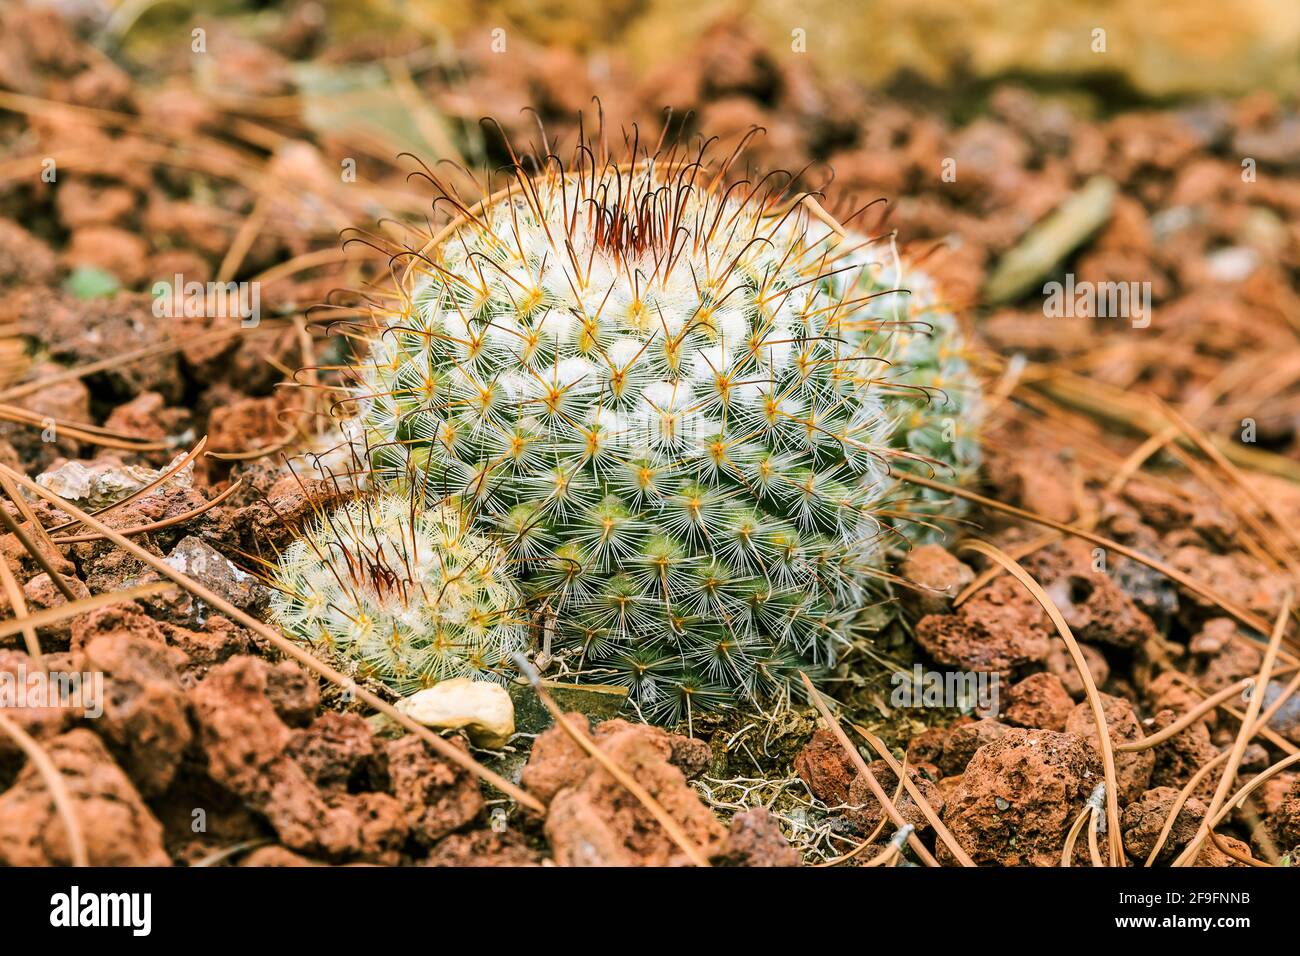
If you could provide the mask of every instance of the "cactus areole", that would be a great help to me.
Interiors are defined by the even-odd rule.
[[[369,353],[354,369],[359,422],[377,485],[413,494],[432,506],[451,501],[506,554],[527,604],[550,623],[556,653],[571,673],[626,685],[643,715],[662,720],[787,692],[796,669],[824,670],[847,644],[890,527],[881,517],[897,494],[890,469],[936,463],[965,470],[975,463],[970,418],[976,396],[951,319],[928,292],[916,297],[891,242],[843,234],[814,202],[781,191],[772,177],[739,181],[701,159],[666,153],[619,166],[581,148],[567,170],[552,158],[536,176],[514,166],[504,187],[461,213],[421,249],[394,259],[396,282],[370,333]]]

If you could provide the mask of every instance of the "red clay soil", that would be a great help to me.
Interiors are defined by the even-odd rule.
[[[1116,113],[1078,112],[1012,83],[992,88],[975,119],[962,122],[912,99],[867,92],[773,60],[740,24],[723,21],[659,76],[620,83],[603,101],[608,116],[650,127],[664,101],[696,110],[691,127],[733,142],[755,123],[767,127],[747,155],[759,167],[836,169],[830,207],[883,195],[896,201],[877,228],[896,228],[969,315],[994,393],[979,493],[1043,517],[1083,526],[1185,574],[1216,593],[1212,600],[1129,558],[1077,538],[1042,542],[1022,562],[1065,616],[1100,691],[1112,744],[1156,734],[1211,694],[1260,670],[1262,638],[1231,612],[1239,608],[1269,623],[1296,577],[1300,487],[1253,471],[1243,479],[1189,447],[1116,477],[1149,429],[1119,398],[1157,395],[1243,460],[1264,451],[1269,470],[1296,476],[1300,429],[1295,317],[1300,314],[1300,152],[1275,149],[1298,114],[1267,96]],[[294,266],[262,285],[262,324],[233,335],[228,320],[155,318],[150,285],[158,279],[254,278],[303,254],[338,248],[339,231],[390,213],[422,216],[428,206],[386,140],[359,157],[359,183],[343,186],[335,173],[356,143],[299,115],[241,114],[237,103],[293,91],[288,66],[310,49],[336,65],[398,52],[371,35],[337,40],[296,19],[260,36],[216,30],[218,71],[199,86],[182,60],[126,68],[97,52],[57,13],[11,2],[0,13],[0,85],[42,105],[0,101],[0,387],[3,404],[95,432],[0,420],[0,462],[34,477],[72,461],[97,470],[164,467],[206,435],[209,453],[273,448],[314,409],[297,369],[346,359],[325,310],[296,325],[306,309],[363,280],[362,258]],[[171,592],[96,609],[35,631],[48,668],[106,675],[104,715],[41,707],[6,710],[59,767],[93,865],[189,865],[211,856],[236,865],[680,865],[688,859],[645,807],[558,728],[512,742],[523,786],[549,808],[543,817],[514,807],[413,736],[395,738],[252,633],[188,595]],[[1092,713],[1076,667],[1039,602],[1012,576],[1000,573],[954,609],[954,598],[989,566],[967,553],[929,545],[899,552],[898,618],[840,663],[828,686],[855,721],[890,728],[887,741],[962,849],[981,865],[1058,865],[1069,830],[1104,777]],[[879,801],[842,747],[799,703],[787,734],[720,724],[708,741],[626,721],[573,718],[668,811],[709,860],[721,865],[792,865],[852,853],[883,816]],[[267,592],[249,573],[292,539],[303,520],[344,493],[338,484],[287,471],[276,452],[245,461],[199,456],[192,473],[102,516],[113,529],[163,524],[133,539],[251,614],[264,614]],[[1032,225],[1099,172],[1120,186],[1110,219],[1065,262],[1079,281],[1151,279],[1156,321],[1144,331],[1112,319],[1045,319],[1037,299],[990,306],[979,295],[991,271]],[[521,143],[536,129],[517,107],[536,105],[552,138],[573,138],[577,57],[512,39],[518,54],[487,66],[476,46],[450,71],[420,72],[419,91],[459,135],[490,113]],[[1235,696],[1157,747],[1116,757],[1124,853],[1140,865],[1194,772],[1232,746],[1246,702]],[[0,865],[70,864],[68,834],[36,765],[0,734]],[[52,546],[44,538],[80,533],[43,501],[29,504],[41,530],[7,499],[2,505],[78,600],[160,580],[160,575],[104,539]],[[879,683],[881,661],[997,674],[1001,701],[995,718],[900,719]],[[1217,830],[1233,852],[1272,862],[1300,851],[1300,774],[1275,775]],[[815,852],[789,812],[706,801],[720,778],[755,775],[787,783],[828,842]],[[63,591],[14,534],[2,535],[0,553],[32,612],[67,603]],[[1300,746],[1300,704],[1289,700],[1247,750],[1237,787]],[[992,509],[973,508],[962,526],[1010,551],[1038,541],[1045,528]],[[1157,860],[1168,863],[1193,836],[1218,782],[1211,773],[1181,809]],[[943,863],[957,862],[906,792],[897,806]],[[0,672],[34,671],[21,633],[0,639]],[[159,350],[81,377],[45,378],[149,346]],[[191,146],[198,168],[172,165],[158,142]],[[110,275],[116,295],[87,297],[90,266]],[[1085,407],[1059,390],[1081,380],[1102,407]],[[869,765],[887,794],[898,790],[896,773],[881,759]],[[1242,180],[1242,145],[1260,155],[1258,180]],[[1240,865],[1207,841],[1198,865]],[[74,156],[46,183],[38,160]],[[943,158],[958,158],[959,183],[939,180]],[[161,448],[101,447],[104,434]],[[0,617],[15,614],[8,592],[0,588]],[[1264,691],[1271,705],[1288,677]]]

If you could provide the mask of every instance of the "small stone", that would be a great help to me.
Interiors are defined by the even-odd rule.
[[[943,820],[960,846],[980,865],[1017,866],[1058,866],[1069,828],[1102,776],[1095,750],[1076,734],[1014,728],[980,749],[950,791],[946,780],[939,788],[946,796]],[[951,855],[942,842],[935,849],[941,863],[952,862]]]
[[[1094,644],[1101,644],[1130,649],[1155,638],[1155,629],[1150,619],[1122,589],[1104,574],[1072,567],[1045,588],[1078,640]],[[1076,555],[1079,549],[1072,549]]]
[[[1193,866],[1198,867],[1210,867],[1214,868],[1247,866],[1250,865],[1230,856],[1211,841],[1207,839],[1202,845],[1200,852]],[[1248,859],[1252,857],[1251,851],[1248,845],[1232,837],[1220,834],[1217,838],[1218,842],[1226,849],[1235,851],[1238,856]]]
[[[321,866],[326,864],[305,857],[281,846],[263,846],[250,853],[238,866],[248,868],[291,868]]]
[[[315,717],[320,703],[320,692],[319,681],[315,675],[306,671],[291,660],[283,660],[266,672],[266,695],[278,717],[288,726],[301,728],[309,725]]]
[[[444,838],[431,848],[429,855],[421,865],[428,867],[531,867],[541,865],[543,857],[539,852],[529,846],[527,840],[518,831],[510,830],[500,832],[493,830],[474,830],[464,833],[454,833]]]
[[[894,804],[903,820],[919,832],[925,832],[930,826],[929,820],[910,790],[905,789],[900,793],[898,779],[892,768],[884,760],[877,760],[867,766],[883,791],[893,800],[895,792],[900,794]],[[851,783],[847,802],[852,808],[844,814],[864,832],[872,832],[886,815],[865,774],[858,774]],[[909,780],[935,813],[941,815],[944,809],[944,800],[939,787],[909,766],[907,770]]]
[[[46,743],[45,748],[51,762],[61,774],[75,817],[79,821],[90,865],[102,867],[137,866],[163,867],[171,864],[163,845],[161,825],[96,735],[86,728],[76,728]],[[36,765],[29,759],[11,787],[0,796],[0,865],[8,867],[69,866],[73,861],[65,824]]]
[[[398,709],[423,725],[443,729],[465,729],[474,745],[488,749],[498,749],[504,746],[515,731],[513,702],[505,688],[489,681],[477,681],[467,678],[453,678],[416,693],[398,703]]]
[[[974,573],[970,567],[960,561],[939,545],[930,544],[914,548],[904,559],[900,569],[902,576],[915,585],[918,590],[904,589],[902,601],[922,614],[941,613],[947,610],[958,593],[974,579]]]
[[[67,605],[67,599],[54,583],[48,573],[41,573],[30,579],[23,587],[23,595],[30,613]],[[69,646],[73,624],[77,618],[72,618],[57,622],[53,622],[37,629],[37,633],[43,647],[48,648],[54,647],[63,648]],[[64,580],[77,599],[87,598],[90,593],[85,584],[75,577],[65,575]],[[0,599],[0,604],[7,614],[9,609],[7,599]],[[17,637],[8,640],[17,642]],[[1,639],[0,643],[9,643]]]
[[[939,770],[945,776],[961,774],[980,748],[1004,736],[1010,728],[1006,724],[991,718],[985,718],[980,720],[954,726],[945,740],[942,754],[938,763]]]
[[[1268,751],[1261,744],[1251,743],[1245,749],[1239,763],[1239,769],[1244,772],[1251,773],[1258,773],[1267,768],[1270,762]]]
[[[813,795],[829,806],[837,806],[845,803],[848,798],[850,784],[858,771],[834,735],[829,730],[819,729],[795,758],[794,769]]]
[[[1059,677],[1051,673],[1041,672],[1029,676],[1012,686],[1006,693],[1006,707],[1001,717],[1007,724],[1033,729],[1043,729],[1060,732],[1064,729],[1065,722],[1074,707],[1074,703]]]
[[[920,619],[915,628],[915,637],[918,644],[935,662],[963,670],[997,672],[1005,675],[1025,665],[1045,661],[1053,644],[1048,634],[1049,620],[1029,592],[1013,578],[1006,576],[994,580],[961,606],[955,614],[930,614]]]
[[[1206,265],[1209,276],[1216,282],[1229,283],[1244,281],[1258,266],[1260,257],[1256,251],[1247,247],[1228,247],[1214,252],[1206,256]]]
[[[1136,799],[1149,788],[1155,761],[1153,749],[1113,754],[1118,780],[1120,804],[1126,804]],[[1104,694],[1099,695],[1112,747],[1139,741],[1144,735],[1129,700]],[[1099,753],[1096,721],[1088,701],[1077,705],[1066,721],[1066,732],[1078,735]]]
[[[685,863],[687,858],[650,813],[560,728],[555,726],[538,737],[520,783],[549,805],[545,827],[555,863],[562,866],[665,866]],[[648,791],[700,849],[710,856],[728,833],[673,762],[673,735],[658,728],[617,719],[602,723],[590,731],[592,741]],[[570,714],[569,719],[581,725],[585,718]],[[747,837],[740,842],[756,848]]]
[[[937,780],[941,775],[938,768],[946,741],[950,731],[946,728],[933,727],[925,730],[915,736],[908,742],[906,750],[908,764],[915,767],[928,769]]]
[[[1124,809],[1121,821],[1121,828],[1125,852],[1136,862],[1145,860],[1154,849],[1180,791],[1173,787],[1159,786],[1146,791],[1136,800],[1129,803]],[[1181,808],[1156,861],[1163,863],[1171,861],[1194,836],[1206,810],[1205,804],[1195,797],[1190,797]]]
[[[776,817],[767,808],[759,807],[737,813],[732,819],[730,829],[721,846],[721,851],[712,859],[716,866],[787,867],[798,866],[801,861],[800,853],[789,844],[781,830]]]
[[[1188,647],[1192,653],[1207,657],[1212,657],[1220,653],[1236,638],[1237,628],[1234,620],[1226,617],[1221,617],[1207,620],[1200,631],[1190,639]]]
[[[138,634],[121,632],[97,636],[85,646],[85,664],[88,671],[108,674],[102,712],[94,727],[143,797],[150,798],[165,792],[171,785],[193,738],[187,703],[177,672],[186,659],[182,652]]]
[[[1151,777],[1151,788],[1165,787],[1180,790],[1202,766],[1214,758],[1219,753],[1212,743],[1209,729],[1203,721],[1196,721],[1184,730],[1154,748],[1155,759]],[[1163,709],[1156,713],[1146,733],[1151,736],[1174,723],[1178,716],[1173,710]],[[1213,790],[1213,776],[1203,779],[1201,790]]]
[[[382,742],[373,737],[365,720],[357,714],[326,711],[308,727],[294,730],[286,751],[325,794],[355,792],[369,788],[365,785],[378,776],[379,758]]]
[[[1300,777],[1296,777],[1278,802],[1276,808],[1270,815],[1268,822],[1269,830],[1275,842],[1280,846],[1288,847],[1300,844]]]
[[[37,483],[66,499],[92,509],[100,509],[116,503],[152,483],[178,464],[183,456],[178,456],[165,468],[158,470],[136,465],[124,465],[114,460],[95,461],[88,465],[78,460],[71,460],[37,476]],[[169,479],[168,487],[191,488],[194,468],[192,461]]]
[[[421,846],[432,846],[447,835],[463,828],[478,819],[484,808],[484,799],[477,779],[467,770],[443,757],[413,734],[385,743],[391,793],[396,799],[414,840]],[[462,741],[456,739],[451,743],[462,751],[467,749]]]
[[[268,591],[253,576],[239,569],[230,560],[197,536],[191,535],[182,539],[167,556],[166,563],[176,570],[187,575],[242,610],[253,611],[260,609],[268,597]]]
[[[1293,694],[1287,698],[1271,719],[1269,726],[1293,742],[1300,742],[1300,695]],[[1285,689],[1283,683],[1275,680],[1269,683],[1264,691],[1263,708],[1270,708]]]
[[[1081,676],[1072,656],[1063,641],[1057,641],[1051,646],[1045,663],[1049,672],[1057,676],[1072,699],[1081,700],[1085,697],[1086,689]],[[1103,654],[1092,645],[1080,643],[1079,648],[1094,683],[1100,687],[1108,681],[1110,673],[1109,665]]]

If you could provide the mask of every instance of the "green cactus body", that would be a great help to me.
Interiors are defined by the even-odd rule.
[[[892,462],[895,471],[913,471],[925,475],[936,472],[940,479],[962,485],[974,476],[982,459],[978,433],[982,417],[981,388],[971,367],[958,319],[945,304],[933,278],[890,253],[885,264],[854,250],[840,257],[840,270],[833,279],[837,294],[846,297],[872,297],[871,312],[889,323],[871,345],[891,361],[891,373],[881,385],[892,393],[885,401],[896,415],[892,446],[917,458],[901,457]],[[912,545],[944,540],[945,524],[929,520],[963,514],[965,505],[942,493],[910,485],[899,488],[892,506],[916,519],[903,530]],[[850,237],[840,242],[840,248],[869,249],[865,237]],[[843,270],[848,263],[861,268]]]
[[[504,555],[493,541],[464,527],[459,512],[448,506],[413,509],[407,497],[385,494],[350,501],[319,520],[284,552],[272,576],[271,617],[287,631],[357,679],[375,679],[405,694],[453,676],[505,679],[511,654],[523,647],[526,630],[520,612],[522,600]]]
[[[551,170],[484,204],[410,262],[356,372],[360,417],[378,485],[413,489],[431,503],[454,499],[501,547],[514,567],[526,600],[553,619],[561,659],[588,678],[623,683],[645,715],[662,720],[786,691],[795,670],[825,668],[845,645],[885,534],[877,514],[891,489],[890,465],[902,448],[941,458],[925,393],[908,387],[908,376],[948,375],[949,354],[900,335],[895,310],[893,279],[851,239],[840,239],[801,203],[775,209],[751,185],[729,190],[697,166],[643,163],[631,169],[587,165],[577,171]]]

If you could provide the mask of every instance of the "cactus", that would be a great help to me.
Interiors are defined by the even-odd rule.
[[[841,296],[873,297],[873,311],[893,323],[872,346],[892,363],[891,387],[896,390],[889,403],[900,411],[892,441],[895,448],[920,458],[903,457],[892,462],[896,471],[938,472],[941,478],[961,484],[973,478],[980,462],[979,426],[982,419],[981,392],[957,318],[945,303],[933,278],[890,253],[884,266],[852,250],[841,258],[841,266],[852,263],[861,267],[836,274],[837,290]],[[964,504],[938,492],[911,486],[901,490],[894,505],[913,519],[904,532],[912,545],[942,540],[946,535],[942,519],[956,517],[965,511]],[[867,248],[867,238],[853,235],[841,244],[851,250]]]
[[[304,642],[358,680],[377,680],[403,695],[457,675],[504,680],[512,653],[524,645],[525,629],[520,613],[521,599],[506,559],[497,544],[466,527],[461,515],[452,507],[412,508],[409,498],[391,493],[353,499],[318,520],[284,551],[272,574],[271,617],[289,634]]]
[[[377,484],[410,489],[433,505],[452,500],[501,545],[517,572],[525,599],[552,621],[559,655],[572,672],[625,685],[644,715],[661,720],[785,692],[796,669],[824,670],[847,644],[888,531],[880,519],[893,491],[890,462],[967,454],[935,431],[935,374],[947,376],[957,350],[945,323],[932,341],[899,301],[892,271],[870,257],[869,243],[838,235],[814,201],[774,199],[765,180],[726,185],[727,171],[667,154],[616,167],[583,148],[567,171],[552,161],[533,179],[516,166],[511,183],[409,254],[357,367],[355,394]]]

